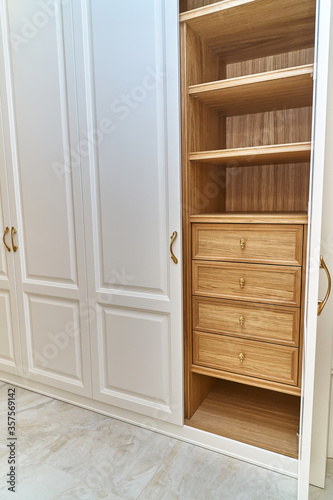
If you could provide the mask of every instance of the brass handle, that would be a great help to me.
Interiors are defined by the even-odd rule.
[[[7,244],[5,240],[6,236],[7,235],[9,231],[9,227],[6,227],[6,228],[3,235],[3,242],[5,246],[9,253],[11,250],[11,249]]]
[[[242,352],[238,354],[240,355],[238,356],[241,363],[242,363],[245,358],[245,356]]]
[[[245,283],[245,279],[244,278],[240,278],[239,283],[241,288],[244,288]]]
[[[246,249],[245,248],[246,243],[245,239],[241,238],[243,239],[240,239],[240,245],[242,250]]]
[[[244,324],[244,322],[245,320],[243,316],[240,316],[239,319],[240,326],[243,326]]]
[[[324,299],[318,301],[318,310],[317,315],[320,316],[327,302],[330,295],[331,289],[331,278],[330,273],[328,269],[324,260],[323,256],[320,256],[320,269],[324,269],[326,273],[328,281],[328,286],[326,294]]]
[[[174,231],[171,237],[170,250],[171,254],[171,258],[176,265],[178,262],[178,260],[176,256],[174,255],[172,246],[177,236],[177,231]]]
[[[18,248],[19,247],[14,244],[14,236],[17,232],[17,231],[14,226],[13,228],[12,226],[11,231],[12,247],[14,252],[17,252]]]

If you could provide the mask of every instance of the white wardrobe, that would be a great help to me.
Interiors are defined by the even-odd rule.
[[[51,393],[53,388],[149,415],[158,413],[170,422],[182,424],[181,264],[176,265],[170,258],[170,237],[175,230],[179,234],[172,248],[180,260],[180,196],[179,137],[174,126],[178,111],[178,72],[175,54],[177,37],[166,29],[166,15],[176,15],[161,2],[146,1],[144,10],[139,2],[15,1],[1,1],[1,193],[1,229],[16,227],[12,238],[19,250],[13,251],[10,230],[4,237],[0,255],[0,309],[1,321],[0,366],[3,373],[17,375],[23,384],[43,383]],[[173,45],[165,39],[173,37]]]
[[[306,435],[301,462],[184,426],[183,405],[182,261],[179,56],[179,8],[177,0],[80,0],[0,0],[0,230],[3,241],[0,247],[0,379],[141,425],[295,476],[300,472],[300,499],[308,487],[311,435]],[[323,35],[319,77],[318,110],[313,119],[320,139],[312,161],[322,166],[314,170],[313,223],[309,265],[316,269],[309,278],[309,323],[313,331],[306,353],[304,396],[304,430],[312,427],[314,356],[319,270],[321,206],[325,144],[330,18],[330,1],[321,0],[318,17]]]

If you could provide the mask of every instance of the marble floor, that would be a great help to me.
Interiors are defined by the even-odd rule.
[[[0,493],[1,500],[91,500],[98,499],[121,500],[297,500],[297,483],[294,479],[141,428],[21,389],[17,389],[16,399],[17,407],[17,475],[15,495],[7,490],[8,457],[7,438],[7,385],[0,382]],[[329,460],[327,490],[311,489],[311,500],[333,499],[333,460]]]

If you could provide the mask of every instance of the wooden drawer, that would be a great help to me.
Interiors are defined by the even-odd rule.
[[[239,374],[297,386],[298,361],[298,349],[285,346],[279,346],[262,342],[251,341],[213,334],[197,332],[193,332],[193,364]],[[243,361],[239,360],[242,353]]]
[[[291,307],[274,306],[265,304],[251,304],[244,302],[198,297],[193,297],[193,329],[213,333],[228,335],[269,342],[288,345],[297,347],[299,344],[300,309]]]
[[[303,225],[245,224],[192,224],[192,254],[194,259],[207,260],[215,260],[241,262],[251,262],[274,263],[283,265],[302,266]]]
[[[193,261],[193,273],[192,292],[197,295],[221,298],[235,299],[247,301],[271,303],[294,306],[300,306],[301,272],[301,268],[295,267],[253,264],[242,264],[209,262]],[[241,280],[244,280],[242,288],[241,285]]]

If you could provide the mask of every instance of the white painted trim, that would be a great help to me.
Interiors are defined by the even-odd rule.
[[[10,375],[0,372],[0,380],[9,384],[13,384],[23,388],[92,411],[114,418],[121,420],[133,425],[137,426],[172,437],[225,455],[260,467],[295,478],[297,478],[298,460],[239,442],[186,426],[179,426],[165,421],[159,420],[93,400],[82,396],[71,394],[59,389],[49,387],[34,381],[15,376]]]
[[[322,203],[325,157],[326,132],[328,74],[330,30],[331,26],[331,0],[319,0],[317,6],[316,47],[315,56],[317,64],[317,72],[315,84],[313,115],[313,142],[311,168],[309,215],[309,231],[307,269],[305,325],[304,360],[303,364],[300,449],[298,495],[298,500],[307,500],[309,492],[311,446],[312,434],[313,410],[317,330],[317,314],[319,275],[319,261],[321,245]]]

